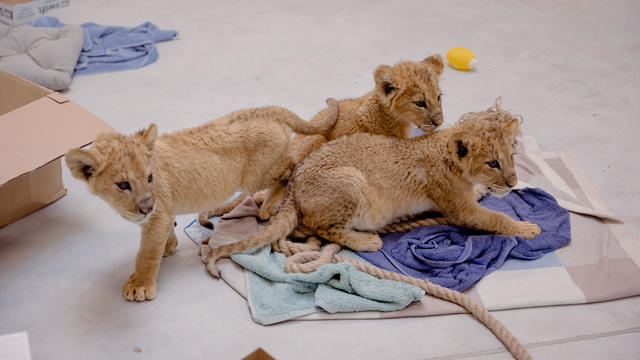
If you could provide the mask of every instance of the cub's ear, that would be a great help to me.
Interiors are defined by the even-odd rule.
[[[455,162],[466,163],[471,157],[471,152],[473,147],[472,140],[471,136],[465,131],[461,131],[453,134],[448,141],[448,149],[451,157]]]
[[[444,70],[444,65],[443,60],[441,56],[437,54],[435,54],[423,60],[423,63],[425,63],[431,66],[438,75],[442,74]]]
[[[506,123],[503,127],[504,132],[509,136],[511,137],[515,137],[519,135],[520,135],[520,124],[518,119],[512,119],[512,120]]]
[[[155,124],[151,124],[147,129],[143,130],[138,133],[142,138],[142,143],[146,146],[148,150],[152,151],[154,148],[155,143],[157,136],[157,127]]]
[[[65,161],[73,176],[86,181],[96,172],[98,165],[98,160],[90,151],[79,149],[71,149],[65,155]]]
[[[376,85],[383,94],[389,95],[397,89],[397,85],[395,79],[394,73],[394,69],[390,66],[386,65],[381,65],[376,68],[374,73],[374,77]]]

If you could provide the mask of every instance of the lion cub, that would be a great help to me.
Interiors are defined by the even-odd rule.
[[[268,107],[240,110],[197,127],[157,136],[157,127],[153,124],[143,131],[130,135],[108,133],[99,135],[89,150],[73,149],[65,153],[66,162],[73,176],[86,182],[91,192],[105,200],[125,219],[141,225],[142,231],[140,248],[136,257],[135,270],[123,288],[123,295],[128,300],[144,301],[153,299],[157,292],[156,279],[162,256],[171,254],[178,243],[173,229],[175,215],[202,211],[221,204],[239,188],[251,193],[270,186],[279,181],[288,167],[287,155],[292,130],[299,133],[310,134],[324,132],[336,122],[338,108],[336,100],[328,99],[329,111],[325,119],[312,123],[304,121],[291,111],[280,107]]]
[[[443,59],[437,54],[418,62],[410,61],[399,62],[393,66],[381,65],[374,70],[375,88],[359,98],[347,99],[339,102],[339,115],[335,125],[322,134],[310,136],[296,136],[291,147],[291,169],[315,149],[328,141],[347,135],[363,132],[405,138],[410,138],[412,127],[416,126],[425,133],[430,133],[443,123],[443,118],[441,100],[442,92],[439,86],[439,77],[444,69]],[[276,212],[284,194],[286,180],[269,190],[260,210],[260,217],[265,220]],[[208,218],[229,211],[245,197],[240,195],[237,201],[227,204],[222,208],[199,214],[199,222],[204,226],[212,228]],[[322,121],[327,115],[328,109],[323,109],[310,122]]]
[[[358,251],[376,251],[382,247],[382,240],[373,231],[390,223],[396,218],[426,211],[440,211],[449,223],[502,234],[531,238],[541,233],[539,226],[533,223],[515,220],[505,214],[490,210],[478,204],[474,190],[474,183],[483,183],[492,194],[504,195],[518,182],[513,163],[515,138],[520,133],[518,119],[502,122],[481,119],[465,121],[445,130],[415,138],[405,139],[369,134],[357,134],[334,140],[312,153],[296,168],[289,181],[284,200],[279,212],[273,217],[271,225],[244,241],[212,249],[207,259],[207,269],[217,277],[216,259],[221,256],[242,251],[279,240],[297,228],[304,234],[315,234]]]

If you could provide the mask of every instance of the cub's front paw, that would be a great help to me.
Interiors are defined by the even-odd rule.
[[[155,298],[157,294],[157,285],[153,282],[147,282],[140,280],[133,273],[127,282],[124,286],[122,290],[124,298],[129,301],[140,301],[151,300]]]
[[[540,234],[542,232],[541,231],[540,227],[536,224],[529,222],[524,221],[520,221],[519,223],[518,221],[518,227],[517,232],[515,235],[521,237],[525,239],[530,239]]]
[[[474,184],[473,190],[476,200],[479,201],[489,193],[487,186],[486,186],[483,184],[476,184],[475,186]]]

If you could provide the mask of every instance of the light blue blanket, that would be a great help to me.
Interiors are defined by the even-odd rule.
[[[82,51],[76,65],[74,75],[81,74],[90,74],[135,69],[155,62],[159,57],[155,42],[170,40],[176,37],[179,32],[172,30],[163,30],[148,21],[138,26],[134,27],[106,26],[92,23],[86,23],[81,25],[85,32]],[[40,17],[31,22],[31,26],[44,27],[61,27],[65,25],[54,17]]]
[[[233,255],[232,259],[249,271],[244,271],[247,288],[247,296],[253,320],[258,323],[268,325],[284,321],[323,310],[329,313],[367,311],[391,311],[403,309],[412,302],[420,300],[425,294],[420,288],[400,282],[378,279],[365,273],[357,271],[353,265],[348,263],[328,264],[322,266],[313,273],[286,273],[284,269],[285,255],[271,251],[271,246],[251,250],[246,253]],[[353,253],[344,250],[339,254],[358,258]]]

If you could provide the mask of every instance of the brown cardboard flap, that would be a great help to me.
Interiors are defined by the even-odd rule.
[[[61,160],[57,159],[41,167],[38,171],[30,172],[12,180],[7,183],[0,185],[0,222],[0,228],[39,209],[60,198],[66,194],[66,190],[63,185],[61,177]]]
[[[2,115],[54,92],[51,90],[14,75],[1,71],[0,72],[0,115]]]
[[[31,170],[36,169],[61,156],[69,149],[86,145],[94,140],[99,133],[113,131],[111,127],[98,118],[81,107],[70,101],[62,103],[48,97],[43,97],[26,105],[0,116],[0,185]]]
[[[69,100],[58,92],[53,92],[49,94],[48,93],[47,97],[55,101],[60,104],[68,102]]]

